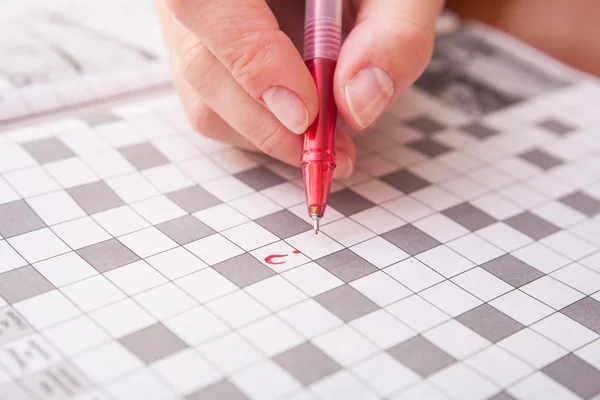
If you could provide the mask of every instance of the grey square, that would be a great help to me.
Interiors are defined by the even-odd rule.
[[[45,227],[44,223],[24,200],[19,200],[10,203],[0,204],[0,233],[4,238],[8,238],[40,229]]]
[[[91,183],[71,188],[67,190],[70,195],[87,214],[93,214],[119,207],[125,204],[123,200],[103,181],[99,181],[97,182]]]
[[[388,353],[400,362],[424,378],[425,378],[457,362],[453,357],[423,337],[419,335],[388,349]]]
[[[436,157],[445,153],[451,150],[451,148],[432,139],[428,138],[409,143],[407,146],[422,153],[431,158]]]
[[[600,202],[594,198],[582,192],[578,191],[566,196],[559,199],[559,201],[568,206],[590,217],[594,216],[600,213]]]
[[[426,116],[422,116],[413,119],[406,122],[406,126],[407,125],[423,133],[427,134],[431,134],[442,130],[446,128],[444,125],[430,117]]]
[[[353,191],[349,189],[343,189],[329,195],[328,204],[336,210],[346,216],[352,215],[375,206],[374,203]]]
[[[315,297],[314,299],[334,314],[344,321],[348,322],[380,308],[373,302],[351,286],[346,284],[330,290]]]
[[[263,166],[258,167],[244,171],[234,175],[238,179],[255,190],[260,191],[279,184],[285,182],[283,178]]]
[[[414,192],[427,187],[431,185],[431,183],[407,170],[401,170],[381,177],[380,179],[384,182],[390,185],[404,193],[407,194]]]
[[[215,270],[242,289],[243,288],[252,284],[258,282],[275,275],[275,272],[261,263],[249,254],[246,253],[222,262],[213,266]]]
[[[413,226],[411,225],[406,225],[399,227],[380,236],[412,256],[416,255],[440,245],[440,242]]]
[[[521,158],[540,168],[544,170],[548,170],[557,166],[563,164],[563,161],[539,149],[535,149],[519,155]]]
[[[286,239],[309,230],[312,229],[312,226],[297,216],[287,210],[283,210],[260,218],[254,221],[281,239]]]
[[[514,397],[503,391],[490,398],[489,400],[515,400]]]
[[[538,126],[546,129],[559,136],[564,136],[576,130],[574,127],[566,123],[555,118],[551,118],[545,120],[538,123]]]
[[[104,273],[116,268],[132,263],[141,259],[138,256],[116,239],[109,239],[109,240],[88,246],[80,249],[76,251],[80,256],[96,269],[99,273]]]
[[[586,297],[572,304],[561,310],[562,313],[581,324],[599,334],[600,334],[600,302],[590,297]]]
[[[58,139],[54,137],[42,139],[21,144],[22,147],[37,161],[41,164],[47,163],[64,159],[75,156],[75,153],[62,142]]]
[[[600,393],[600,372],[590,364],[573,354],[568,354],[562,358],[543,368],[542,372],[561,384],[584,399],[589,399]]]
[[[505,255],[487,262],[481,265],[482,268],[511,285],[518,288],[531,282],[543,276],[543,273],[520,260],[510,254],[505,254]]]
[[[285,352],[274,357],[274,361],[288,372],[300,382],[307,386],[315,382],[340,370],[342,367],[310,342],[306,342]]]
[[[148,364],[178,352],[188,347],[181,339],[160,323],[158,323],[130,334],[119,339],[120,342],[131,352],[144,362]]]
[[[104,112],[100,113],[96,112],[97,113],[91,113],[82,117],[89,125],[93,127],[99,125],[107,124],[115,122],[121,121],[121,118],[114,114],[109,112]]]
[[[508,337],[524,328],[524,326],[488,304],[484,304],[461,315],[456,318],[461,323],[479,334],[494,343]]]
[[[248,398],[235,386],[227,380],[225,379],[213,384],[212,384],[185,397],[185,400],[217,400],[221,399],[226,400],[247,400]]]
[[[217,205],[221,204],[220,200],[199,186],[192,186],[167,194],[167,197],[187,212],[191,214]]]
[[[441,213],[471,231],[475,231],[483,228],[497,222],[497,220],[488,214],[482,211],[478,208],[467,202],[466,202],[450,208]]]
[[[169,163],[168,159],[153,146],[149,143],[142,143],[125,147],[118,149],[121,153],[133,166],[139,170],[147,169],[163,165]]]
[[[179,218],[162,223],[156,226],[161,231],[180,245],[184,245],[200,239],[215,233],[215,231],[191,215],[187,215]]]
[[[503,221],[508,225],[514,228],[535,240],[539,240],[559,231],[561,229],[544,219],[543,219],[527,211]]]
[[[460,129],[468,134],[474,137],[481,139],[485,139],[495,135],[499,133],[498,130],[485,125],[480,122],[474,122],[474,123],[464,126]]]
[[[316,263],[323,267],[343,281],[347,283],[365,276],[379,270],[377,268],[350,250],[345,249],[316,260]]]
[[[0,274],[0,296],[9,303],[16,303],[52,290],[55,288],[49,281],[31,266],[28,265],[23,267]]]

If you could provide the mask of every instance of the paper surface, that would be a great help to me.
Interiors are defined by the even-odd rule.
[[[54,121],[0,133],[0,400],[31,400],[378,399],[595,399],[600,393],[600,152],[599,83],[563,67],[497,33],[476,26],[440,37],[432,66],[367,136],[357,138],[358,160],[353,177],[335,183],[321,233],[315,236],[307,218],[299,169],[204,138],[191,130],[173,92],[124,105],[59,116]]]

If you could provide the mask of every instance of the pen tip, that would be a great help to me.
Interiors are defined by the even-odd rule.
[[[313,227],[316,235],[317,234],[318,234],[319,229],[319,225],[320,219],[319,217],[314,216],[312,217],[313,223]]]

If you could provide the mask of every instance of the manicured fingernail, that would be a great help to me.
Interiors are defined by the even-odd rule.
[[[305,104],[294,92],[282,87],[271,87],[264,92],[262,98],[268,108],[282,124],[291,131],[297,134],[303,134],[309,126],[309,114]]]
[[[339,179],[344,179],[349,178],[352,174],[354,166],[352,160],[349,155],[342,151],[338,150],[336,156],[336,163],[337,165],[334,171],[334,178]]]
[[[347,85],[345,89],[346,100],[350,113],[355,121],[361,128],[365,128],[371,125],[382,113],[389,103],[394,93],[394,82],[386,72],[377,68],[368,68],[360,71]]]

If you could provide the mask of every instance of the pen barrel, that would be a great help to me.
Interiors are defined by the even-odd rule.
[[[319,58],[337,60],[340,52],[342,39],[342,4],[343,0],[307,0],[305,10],[304,43],[304,59],[309,60]]]

